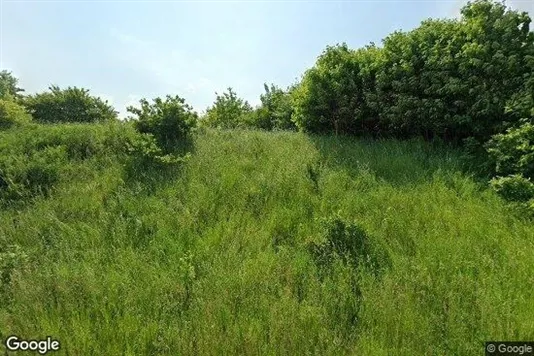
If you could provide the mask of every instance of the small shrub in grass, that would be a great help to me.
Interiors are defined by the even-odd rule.
[[[165,154],[163,150],[158,145],[156,140],[152,134],[140,134],[137,139],[130,143],[128,151],[141,165],[148,164],[165,165],[179,163],[185,161],[191,154],[187,154],[184,156],[180,156],[172,154]]]
[[[60,175],[60,167],[65,164],[66,153],[64,147],[48,147],[43,150],[35,153],[29,156],[23,155],[14,155],[6,157],[0,161],[0,198],[4,203],[23,199],[42,194],[47,195],[52,187],[59,181]]]
[[[6,99],[0,99],[0,130],[4,130],[10,128],[14,126],[18,126],[26,124],[31,121],[31,117],[26,111],[24,107],[11,100],[8,98]]]
[[[522,202],[526,202],[534,198],[534,183],[531,182],[530,179],[524,177],[518,174],[505,177],[498,177],[491,180],[490,184],[495,191],[505,199],[509,201]]]
[[[355,223],[347,222],[338,216],[334,216],[321,221],[322,229],[322,241],[318,243],[312,243],[310,247],[313,255],[320,266],[330,266],[334,259],[339,258],[344,262],[353,266],[360,266],[369,269],[375,273],[389,264],[389,258],[387,252],[379,247],[362,227]]]
[[[184,99],[178,96],[174,96],[167,95],[165,100],[156,97],[151,104],[145,99],[140,100],[141,108],[131,107],[126,108],[129,112],[135,115],[133,118],[134,127],[142,134],[149,134],[155,140],[145,138],[139,143],[144,144],[143,152],[147,153],[153,150],[152,144],[155,143],[164,154],[173,153],[180,150],[185,151],[190,144],[192,131],[196,126],[198,118],[197,113],[193,111],[192,107],[185,103]],[[154,152],[155,157],[160,157],[160,152]]]
[[[15,176],[18,182],[22,182],[32,195],[41,194],[39,193],[47,194],[54,184],[59,181],[60,173],[60,168],[65,162],[65,151],[63,147],[51,147],[35,154],[27,164],[24,169]]]
[[[135,139],[138,134],[129,124],[118,122],[109,122],[111,123],[89,125],[83,124],[53,125],[31,125],[23,130],[19,130],[16,135],[5,136],[7,144],[0,148],[5,154],[24,154],[29,156],[34,155],[36,151],[41,151],[50,147],[55,147],[64,146],[67,157],[72,160],[84,160],[93,157],[101,158],[125,154],[127,151],[127,144]]]
[[[190,152],[184,155],[180,155],[171,153],[165,153],[159,146],[153,135],[149,134],[139,134],[136,139],[128,144],[128,152],[130,159],[126,167],[126,175],[128,179],[147,179],[152,180],[159,176],[163,177],[167,174],[173,172],[173,169],[177,167],[177,164],[184,162],[190,158]]]

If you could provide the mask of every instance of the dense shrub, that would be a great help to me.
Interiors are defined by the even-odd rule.
[[[99,160],[94,165],[98,167],[117,157],[126,160],[126,153],[132,142],[136,141],[138,133],[128,124],[117,122],[110,123],[89,125],[81,124],[57,125],[29,125],[21,130],[0,132],[0,206],[5,206],[17,202],[26,202],[31,198],[43,194],[47,195],[60,181],[66,172],[76,174],[69,163],[79,161],[91,159]]]
[[[530,120],[534,123],[534,49],[532,49],[531,53],[527,54],[525,58],[528,73],[525,77],[524,83],[521,89],[513,95],[507,104],[506,111],[507,111],[507,115],[513,123],[519,120]]]
[[[529,29],[530,19],[527,14],[507,9],[504,4],[489,0],[477,0],[466,5],[462,10],[462,18],[452,20],[426,20],[417,28],[408,32],[395,32],[384,39],[382,49],[373,45],[354,51],[345,45],[329,47],[319,57],[315,66],[306,72],[294,94],[295,104],[294,120],[300,129],[311,132],[361,134],[378,132],[404,138],[422,135],[429,139],[437,135],[446,140],[459,141],[470,136],[484,141],[517,121],[520,115],[512,113],[532,109],[532,75],[527,79],[534,70],[534,35]],[[507,105],[513,109],[506,112]]]
[[[48,194],[50,190],[59,180],[61,166],[65,163],[66,157],[66,153],[64,147],[48,147],[39,151],[35,151],[30,155],[14,155],[6,156],[0,160],[0,200],[4,205],[14,201],[23,200],[42,194]]]
[[[492,179],[490,183],[494,190],[505,199],[509,201],[520,202],[527,202],[534,198],[534,184],[528,179],[520,175],[512,175],[505,177],[499,177]]]
[[[217,95],[216,99],[213,105],[207,109],[206,113],[202,120],[203,124],[212,127],[223,129],[227,129],[251,126],[251,122],[252,108],[247,101],[245,101],[237,96],[236,92],[234,92],[232,88],[228,88],[228,92],[226,92],[221,95]]]
[[[260,96],[261,105],[250,113],[248,121],[249,126],[267,130],[292,130],[296,128],[291,118],[293,111],[290,90],[285,91],[272,84],[269,88],[268,84],[264,84],[265,93]]]
[[[377,93],[375,99],[380,109],[380,118],[387,131],[397,136],[406,137],[421,135],[429,137],[432,133],[442,135],[456,123],[465,119],[461,110],[464,105],[461,101],[462,82],[459,78],[454,57],[462,46],[463,38],[460,32],[461,25],[456,21],[446,20],[427,20],[419,27],[407,33],[395,32],[384,39],[383,60],[377,76]]]
[[[0,130],[8,129],[9,128],[15,126],[23,125],[31,121],[31,117],[26,111],[23,106],[20,105],[8,98],[0,99]]]
[[[154,135],[146,133],[142,133],[135,138],[135,139],[128,143],[128,152],[133,159],[133,165],[139,169],[161,166],[177,163],[186,160],[189,155],[180,156],[172,153],[166,153],[160,146],[154,136]]]
[[[294,120],[298,127],[304,131],[320,133],[332,132],[339,133],[353,133],[358,121],[363,119],[365,104],[365,98],[363,93],[360,72],[360,66],[353,51],[349,49],[346,44],[334,46],[329,46],[318,59],[316,65],[305,73],[301,83],[294,93],[295,107]]]
[[[43,123],[55,123],[78,122],[82,123],[95,122],[102,122],[112,120],[117,118],[117,112],[105,101],[89,94],[89,90],[75,87],[69,87],[66,89],[61,89],[56,86],[50,86],[50,91],[37,94],[26,97],[23,102],[30,112],[36,121]]]
[[[527,121],[520,126],[508,129],[505,133],[495,135],[486,145],[487,150],[494,165],[496,174],[503,176],[513,174],[520,174],[528,178],[534,178],[534,125]]]
[[[470,3],[463,8],[461,20],[427,20],[419,27],[407,33],[395,33],[384,40],[386,63],[379,80],[384,111],[383,116],[394,130],[400,131],[404,135],[425,134],[442,136],[447,139],[457,139],[471,136],[486,139],[503,129],[506,102],[521,86],[528,69],[526,59],[533,46],[534,39],[529,31],[530,18],[525,14],[506,9],[504,4],[482,0]]]
[[[136,108],[131,106],[126,109],[135,116],[133,118],[134,127],[141,133],[150,135],[154,138],[155,142],[165,155],[174,151],[178,148],[183,148],[189,144],[192,132],[197,123],[198,117],[197,113],[192,110],[192,107],[185,103],[184,99],[177,96],[173,97],[169,95],[164,100],[158,97],[151,104],[145,99],[140,100],[141,108]],[[141,141],[143,143],[135,147],[152,146],[152,140],[146,138]]]

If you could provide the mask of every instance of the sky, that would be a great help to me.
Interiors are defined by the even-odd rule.
[[[272,83],[285,87],[297,81],[328,45],[345,42],[354,49],[372,42],[378,43],[394,30],[411,30],[426,18],[457,17],[464,0],[416,0],[272,1],[185,1],[157,0],[152,1],[128,0],[0,0],[0,69],[11,70],[27,93],[45,91],[52,83],[61,87],[78,86],[90,89],[91,93],[107,100],[124,116],[128,105],[136,105],[140,99],[169,95],[180,95],[200,113],[215,101],[216,94],[231,86],[239,96],[256,105],[263,90],[263,83]],[[528,12],[534,18],[534,0],[507,0],[508,6]]]

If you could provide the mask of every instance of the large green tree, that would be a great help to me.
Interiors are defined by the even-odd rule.
[[[298,127],[305,131],[322,133],[327,132],[339,133],[352,131],[356,117],[360,114],[360,105],[363,101],[360,80],[358,63],[355,59],[353,51],[348,48],[346,44],[328,46],[318,59],[316,65],[305,73],[300,84],[294,94],[294,101],[295,105],[294,120]]]
[[[440,135],[447,139],[472,136],[485,139],[504,129],[507,119],[505,115],[506,104],[523,85],[524,79],[530,70],[526,64],[533,47],[533,34],[529,30],[530,19],[527,14],[507,9],[503,4],[488,0],[479,0],[468,4],[461,10],[462,16],[460,20],[426,20],[417,28],[407,33],[397,32],[384,39],[385,64],[378,78],[379,97],[382,103],[382,118],[392,131],[405,135]]]
[[[357,50],[351,50],[345,45],[329,46],[318,59],[316,65],[306,72],[293,96],[295,104],[293,118],[300,129],[312,132],[329,132],[358,134],[377,131],[402,137],[423,135],[428,138],[438,136],[448,140],[460,140],[467,137],[473,137],[483,141],[504,130],[525,115],[525,110],[530,108],[532,85],[534,35],[530,30],[530,18],[527,13],[511,10],[501,3],[490,0],[479,0],[468,3],[462,10],[460,19],[423,21],[420,26],[409,32],[395,32],[384,39],[382,49],[373,45]]]

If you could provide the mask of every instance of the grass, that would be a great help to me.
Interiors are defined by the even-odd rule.
[[[13,334],[29,339],[51,336],[61,341],[61,354],[76,355],[304,354],[421,355],[480,355],[485,340],[534,340],[534,278],[534,226],[529,221],[513,215],[500,199],[462,170],[459,151],[417,141],[371,141],[331,137],[313,137],[290,132],[268,133],[249,131],[206,131],[197,136],[192,157],[177,170],[150,174],[139,167],[131,167],[119,149],[105,149],[128,134],[111,130],[105,125],[36,126],[33,133],[15,129],[0,134],[0,155],[16,157],[21,166],[31,163],[30,151],[40,144],[64,152],[55,168],[59,174],[47,194],[33,193],[0,209],[0,339]],[[350,226],[358,226],[361,238],[377,248],[368,253],[386,256],[388,261],[377,272],[353,255],[344,255],[339,241],[351,235]],[[93,136],[91,155],[68,154],[74,142]],[[330,243],[338,248],[326,262],[317,257],[310,247]]]

